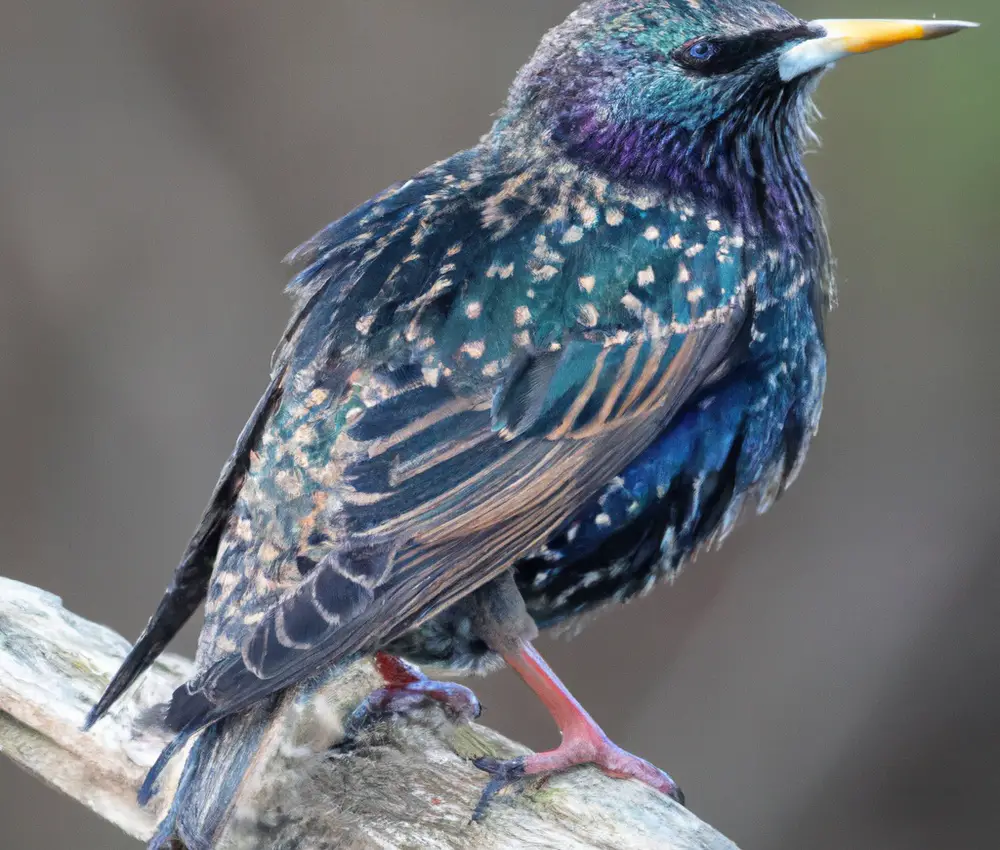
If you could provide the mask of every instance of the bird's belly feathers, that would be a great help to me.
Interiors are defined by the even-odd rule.
[[[724,542],[748,503],[763,514],[796,478],[818,424],[826,378],[826,354],[819,336],[812,325],[798,342],[779,341],[780,353],[745,365],[691,403],[651,446],[613,481],[552,540],[541,554],[518,565],[517,580],[530,612],[541,629],[556,626],[590,612],[610,602],[623,602],[650,591],[660,579],[673,576],[699,549]]]

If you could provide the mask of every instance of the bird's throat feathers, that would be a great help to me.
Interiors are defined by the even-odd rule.
[[[592,106],[568,105],[552,122],[542,121],[536,111],[500,119],[506,124],[505,143],[519,145],[518,153],[534,158],[564,159],[613,181],[662,191],[673,197],[699,199],[735,221],[745,233],[771,236],[788,249],[808,252],[824,249],[825,237],[819,201],[811,186],[801,158],[807,145],[814,138],[808,126],[813,107],[808,90],[793,88],[755,110],[727,113],[696,130],[680,126],[665,118],[618,118],[612,111]],[[519,123],[518,132],[508,132]]]
[[[767,113],[755,115],[745,122],[742,117],[727,115],[696,131],[674,126],[666,119],[636,119],[620,121],[594,113],[565,115],[552,137],[568,158],[615,180],[656,187],[672,194],[701,199],[737,221],[745,233],[775,236],[792,245],[805,240],[809,248],[821,227],[817,201],[802,163],[800,138],[805,124],[797,126],[780,113],[800,110],[804,107],[777,104]]]

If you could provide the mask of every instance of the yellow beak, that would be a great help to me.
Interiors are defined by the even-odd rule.
[[[780,75],[786,82],[811,71],[830,65],[846,56],[870,52],[914,40],[928,40],[942,37],[970,28],[979,27],[976,23],[957,21],[879,20],[818,20],[810,23],[810,28],[817,33],[817,37],[791,47],[779,58]]]

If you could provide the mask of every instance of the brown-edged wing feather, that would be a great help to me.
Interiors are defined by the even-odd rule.
[[[350,446],[341,493],[345,534],[342,545],[266,613],[240,651],[213,666],[176,696],[167,722],[175,729],[192,728],[241,709],[302,678],[315,668],[376,648],[410,630],[488,582],[534,550],[580,510],[595,493],[655,440],[676,413],[725,361],[745,319],[745,303],[737,299],[727,311],[679,336],[593,347],[590,362],[574,363],[577,377],[571,381],[543,360],[538,368],[545,381],[523,366],[510,373],[548,401],[540,404],[529,398],[518,409],[532,413],[504,420],[503,402],[513,394],[463,396],[449,387],[416,381],[382,408],[374,405],[347,434]],[[553,385],[569,386],[571,391],[552,398]],[[642,356],[632,353],[639,342]]]

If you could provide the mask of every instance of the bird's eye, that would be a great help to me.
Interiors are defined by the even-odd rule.
[[[773,54],[775,50],[791,41],[816,37],[808,25],[794,27],[771,30],[756,30],[743,35],[725,36],[704,36],[692,39],[675,50],[671,56],[677,64],[698,76],[713,76],[735,72],[745,67],[752,68]]]
[[[697,41],[685,47],[685,55],[696,62],[704,62],[710,60],[717,54],[719,50],[718,46],[709,41]]]
[[[733,41],[715,38],[700,38],[689,41],[674,52],[673,59],[684,68],[699,75],[713,75],[719,73],[726,73],[740,66],[743,60],[741,45]]]

